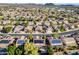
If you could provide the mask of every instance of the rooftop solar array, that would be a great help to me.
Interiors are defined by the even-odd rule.
[[[34,43],[44,43],[44,40],[34,40]]]
[[[12,40],[2,40],[1,39],[0,44],[7,44]]]
[[[7,55],[7,49],[5,48],[0,48],[0,55]]]

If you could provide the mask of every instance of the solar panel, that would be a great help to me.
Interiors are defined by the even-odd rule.
[[[34,40],[34,43],[44,43],[44,40]]]
[[[5,48],[0,48],[0,55],[7,55],[7,49]]]
[[[12,40],[1,40],[0,43],[3,44],[7,44]]]

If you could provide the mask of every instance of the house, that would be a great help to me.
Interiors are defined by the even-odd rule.
[[[24,40],[25,38],[25,36],[21,36],[21,40]]]
[[[42,21],[38,22],[36,22],[36,25],[42,25]]]
[[[67,24],[64,24],[64,27],[66,31],[69,31],[69,26],[68,28]]]
[[[79,37],[76,37],[75,39],[78,45],[79,45]]]
[[[33,34],[40,34],[40,32],[38,31],[33,31]]]
[[[34,29],[38,31],[41,30],[42,30],[42,26],[38,26]]]
[[[76,46],[77,45],[75,39],[72,37],[67,37],[63,39],[64,44],[67,46]]]
[[[68,24],[68,21],[66,20],[62,21],[66,24]]]
[[[42,39],[42,37],[38,36],[33,36],[33,39]]]
[[[52,40],[54,38],[51,36],[47,36],[47,40]]]
[[[52,33],[52,27],[48,27],[46,31],[46,33]]]
[[[61,29],[58,27],[60,26],[55,25],[53,27],[53,31],[56,32]]]
[[[29,22],[29,26],[35,25],[34,24],[34,22]]]
[[[49,21],[45,21],[45,25],[49,26],[50,24],[50,22]]]
[[[70,28],[73,29],[75,28],[74,24],[70,24]]]
[[[76,23],[75,26],[77,26],[79,29],[79,23]]]
[[[5,26],[5,24],[9,24],[10,22],[10,20],[3,20],[2,22]]]
[[[31,30],[32,30],[33,26],[27,26],[26,29]]]
[[[25,27],[19,25],[15,27],[14,32],[18,32],[24,28]]]

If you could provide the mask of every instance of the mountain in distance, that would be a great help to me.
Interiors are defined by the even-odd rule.
[[[54,6],[56,4],[52,3],[46,3],[45,6]]]
[[[47,3],[44,5],[51,6],[79,6],[79,3]]]

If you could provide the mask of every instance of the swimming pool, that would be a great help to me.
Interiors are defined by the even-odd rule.
[[[26,42],[23,40],[17,40],[17,43],[20,44],[24,44]]]
[[[61,43],[61,40],[52,40],[51,43],[56,44],[57,43]]]
[[[56,46],[62,45],[62,41],[59,39],[51,39],[53,40],[49,40],[49,44]]]

